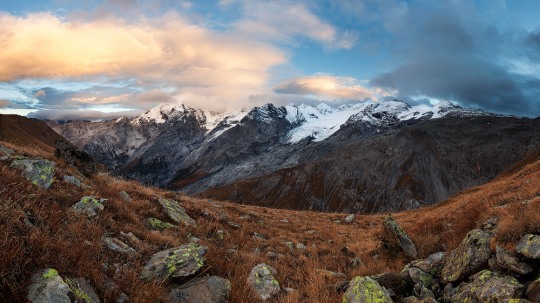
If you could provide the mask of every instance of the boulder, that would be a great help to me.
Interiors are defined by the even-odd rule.
[[[347,215],[344,220],[344,222],[348,223],[352,223],[353,222],[355,218],[355,214],[349,214],[351,215]]]
[[[518,274],[525,275],[530,273],[534,270],[526,263],[522,262],[517,258],[509,253],[509,252],[498,246],[496,246],[496,259],[497,263],[500,267],[509,271],[514,272]]]
[[[175,227],[176,226],[172,224],[167,222],[164,222],[156,218],[151,218],[153,217],[149,218],[148,217],[147,221],[151,228],[157,230],[163,230]]]
[[[126,202],[131,202],[132,200],[132,199],[126,191],[122,191],[120,192],[119,193],[119,194],[122,200]]]
[[[15,151],[6,147],[2,145],[0,145],[0,160],[8,160],[15,152]]]
[[[537,235],[527,234],[517,243],[516,248],[516,252],[517,252],[524,256],[528,258],[536,259],[540,259],[540,236]]]
[[[196,221],[187,215],[184,208],[176,201],[171,199],[158,199],[159,202],[170,219],[177,223],[181,222],[188,226],[197,226]]]
[[[27,179],[37,186],[47,189],[51,186],[54,180],[54,163],[50,161],[42,159],[26,159],[17,159],[12,162],[11,166],[16,168],[22,170],[22,175]]]
[[[387,303],[391,303],[393,302],[388,291],[373,279],[369,277],[356,277],[349,282],[349,287],[343,296],[342,303],[361,303],[368,302]]]
[[[459,246],[450,253],[446,260],[441,273],[442,278],[445,283],[464,280],[469,275],[478,271],[485,267],[491,255],[491,250],[489,246],[489,242],[492,236],[492,233],[479,229],[474,229],[469,232]]]
[[[370,276],[370,277],[382,286],[388,290],[393,290],[397,294],[401,294],[406,293],[409,288],[407,284],[399,274],[391,272],[387,272],[381,274]]]
[[[161,251],[151,256],[150,260],[145,265],[140,276],[142,280],[149,281],[155,279],[163,280],[169,277],[188,277],[196,273],[199,269],[203,267],[205,260],[204,256],[207,250],[206,246],[201,246],[191,243]]]
[[[281,288],[279,283],[274,276],[278,273],[275,269],[264,263],[262,263],[255,266],[251,271],[248,276],[247,281],[248,284],[261,300],[265,301],[271,298],[280,292]]]
[[[209,276],[195,279],[182,286],[175,288],[173,288],[169,295],[171,303],[224,303],[228,302],[229,293],[231,289],[231,284],[229,280],[215,276]]]
[[[73,302],[96,303],[100,303],[99,298],[90,284],[87,280],[82,278],[70,279],[63,279],[55,269],[49,268],[33,275],[31,279],[32,284],[29,287],[28,298],[29,302],[36,303],[60,303]]]
[[[526,291],[526,296],[529,301],[534,302],[540,302],[540,276],[539,278],[529,284]]]
[[[109,248],[109,249],[123,254],[127,254],[131,255],[135,253],[135,250],[131,247],[122,241],[116,238],[110,237],[104,237],[104,242],[107,248]]]
[[[445,252],[439,252],[431,255],[424,259],[412,261],[409,266],[418,268],[427,273],[435,277],[438,277],[444,265],[445,257]]]
[[[388,232],[396,237],[399,245],[407,257],[414,258],[414,259],[418,258],[417,250],[412,240],[408,235],[397,223],[391,215],[386,217],[383,223],[384,229]]]
[[[76,213],[83,214],[89,217],[92,217],[97,215],[98,211],[102,211],[104,208],[103,202],[107,201],[104,199],[97,199],[96,197],[88,196],[84,196],[81,200],[74,205],[73,204],[72,208]]]
[[[511,299],[516,299],[521,298],[524,288],[514,277],[504,275],[487,270],[483,270],[469,278],[470,283],[463,283],[456,289],[451,297],[450,302],[454,303],[463,302],[507,302]]]

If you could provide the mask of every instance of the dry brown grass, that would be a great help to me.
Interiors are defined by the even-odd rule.
[[[4,161],[0,161],[0,261],[0,302],[24,302],[29,278],[37,270],[53,266],[63,275],[84,277],[90,280],[101,297],[108,301],[114,301],[120,289],[128,294],[133,302],[165,302],[167,298],[167,285],[162,283],[142,283],[138,277],[140,269],[152,253],[186,243],[189,235],[198,237],[209,247],[204,274],[214,274],[232,280],[231,302],[245,303],[258,301],[246,286],[247,275],[254,265],[264,262],[277,269],[281,286],[296,289],[292,294],[284,293],[272,302],[339,302],[341,297],[334,286],[344,278],[327,277],[316,269],[325,269],[344,273],[347,280],[357,275],[367,275],[400,270],[408,261],[402,253],[382,248],[380,239],[383,215],[360,215],[350,224],[333,222],[346,216],[341,214],[271,209],[188,197],[108,176],[97,176],[83,180],[93,188],[83,190],[60,180],[64,174],[75,174],[84,179],[75,169],[57,160],[56,181],[50,190],[38,189],[24,179]],[[536,160],[522,165],[521,169],[481,186],[467,190],[438,205],[395,214],[396,219],[415,241],[422,257],[438,251],[451,249],[458,245],[465,234],[491,216],[497,216],[501,219],[496,231],[497,241],[505,245],[514,242],[525,233],[540,232],[540,198],[536,197],[540,188],[540,161]],[[168,220],[156,201],[158,197],[176,198],[198,223],[198,227],[181,227],[163,232],[150,230],[145,219],[151,217]],[[137,255],[129,258],[106,249],[101,242],[104,234],[120,237],[120,232],[131,232],[142,241],[130,244],[137,250]],[[93,195],[109,199],[104,210],[97,218],[89,219],[72,214],[69,207],[85,195]],[[52,159],[46,152],[4,144],[28,155],[37,155]],[[290,250],[283,241],[301,242],[307,250]],[[123,190],[127,191],[134,200],[129,203],[122,201],[118,193]],[[24,222],[27,213],[35,218],[35,227],[29,227]],[[364,263],[358,268],[351,267],[350,259],[356,256]],[[268,251],[284,255],[273,260],[265,256]],[[108,289],[106,281],[112,281],[118,285],[118,289]],[[225,237],[222,241],[215,235],[218,230],[225,230]],[[258,239],[252,236],[254,232],[265,235],[268,239]],[[240,224],[242,228],[236,229],[229,225],[228,220]],[[231,247],[238,252],[230,253]]]

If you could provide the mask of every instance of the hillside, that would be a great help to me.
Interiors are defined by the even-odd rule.
[[[32,146],[36,148],[51,152],[55,149],[55,140],[62,139],[64,138],[55,132],[51,132],[49,127],[43,121],[36,119],[30,119],[22,117],[18,115],[0,115],[0,140],[16,144],[27,147]]]
[[[121,118],[114,121],[94,122],[77,121],[65,124],[51,124],[54,129],[110,168],[114,174],[155,186],[181,191],[190,195],[200,194],[205,197],[235,201],[240,203],[303,210],[373,213],[401,211],[437,203],[466,188],[487,182],[533,151],[540,148],[540,120],[496,115],[477,110],[465,109],[446,102],[431,106],[413,106],[397,101],[369,102],[333,108],[328,106],[290,105],[279,107],[269,104],[242,112],[219,114],[182,106],[162,105],[132,119]]]
[[[52,267],[63,277],[82,278],[91,285],[102,302],[115,302],[118,298],[128,296],[130,302],[168,302],[170,289],[186,283],[186,278],[167,279],[144,282],[139,277],[144,266],[152,255],[160,251],[191,242],[206,245],[207,253],[195,277],[218,276],[230,280],[229,302],[258,302],[257,296],[248,286],[247,277],[254,266],[263,262],[276,269],[275,279],[282,288],[291,288],[272,297],[268,302],[341,302],[347,284],[340,283],[356,277],[389,272],[399,272],[409,260],[383,231],[384,215],[357,215],[351,218],[344,214],[272,209],[214,200],[194,198],[102,174],[85,177],[62,159],[54,157],[49,149],[3,141],[0,162],[0,228],[0,298],[2,302],[26,302],[32,275]],[[437,205],[394,214],[394,218],[411,237],[421,259],[440,251],[448,252],[457,247],[468,232],[492,217],[499,218],[488,245],[495,251],[496,244],[513,251],[515,243],[528,233],[540,234],[540,157],[531,156],[487,184],[468,189]],[[55,162],[51,175],[54,180],[47,189],[34,185],[13,164],[25,158],[32,159],[39,157]],[[86,196],[108,199],[104,201],[95,200],[104,207],[91,217],[75,213],[72,207]],[[160,206],[160,198],[177,200],[197,225],[185,218],[176,223],[167,214],[169,209]],[[134,249],[123,252],[118,241],[114,251],[108,243],[112,237]],[[171,224],[170,228],[158,231],[160,225],[150,224],[149,217]],[[396,290],[396,302],[411,294],[412,290]],[[527,286],[535,277],[524,275],[517,278]],[[81,181],[83,185],[77,186],[63,176],[72,176]],[[51,276],[52,271],[46,271],[43,276]],[[540,269],[536,260],[535,273]],[[519,296],[525,296],[523,289]]]

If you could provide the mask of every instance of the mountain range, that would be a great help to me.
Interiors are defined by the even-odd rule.
[[[392,212],[434,204],[466,188],[487,182],[540,147],[540,120],[492,114],[481,110],[466,109],[445,101],[432,106],[426,105],[411,106],[403,102],[396,101],[370,102],[334,107],[322,104],[315,107],[303,104],[277,107],[271,104],[237,112],[219,113],[192,108],[184,105],[160,105],[136,117],[97,122],[75,121],[66,123],[48,122],[54,130],[110,168],[113,173],[148,184],[211,198],[225,199],[245,203],[281,208],[370,213],[377,212]]]

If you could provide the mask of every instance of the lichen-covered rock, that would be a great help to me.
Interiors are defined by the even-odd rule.
[[[96,293],[87,280],[80,278],[74,279],[62,278],[55,269],[48,268],[41,272],[33,275],[31,279],[32,283],[29,287],[28,300],[33,303],[67,303],[71,302],[94,303],[101,303]]]
[[[10,158],[15,152],[15,151],[6,147],[2,145],[0,145],[0,160],[6,160]]]
[[[43,271],[33,275],[31,279],[32,283],[29,287],[28,300],[33,303],[59,303],[72,302],[75,297],[73,293],[69,287],[59,275],[55,269],[46,269]]]
[[[123,254],[127,254],[131,255],[135,253],[135,250],[131,247],[122,241],[116,238],[112,237],[105,237],[103,241],[105,242],[106,247],[112,250]]]
[[[229,280],[216,276],[210,276],[193,280],[182,286],[175,288],[170,292],[169,297],[172,303],[224,303],[228,302],[229,295],[231,288],[231,284]]]
[[[516,251],[524,256],[528,258],[536,259],[540,259],[540,236],[537,235],[527,234],[517,243],[516,247]]]
[[[197,226],[196,221],[187,215],[184,208],[180,206],[180,205],[177,201],[170,199],[159,199],[159,202],[170,219],[177,223],[181,222],[188,226]]]
[[[97,215],[98,211],[102,211],[104,208],[103,201],[104,203],[105,199],[97,199],[96,197],[88,196],[84,196],[81,200],[71,207],[77,213],[83,214],[89,217],[93,217],[93,216]]]
[[[407,256],[411,258],[418,258],[417,250],[412,240],[408,235],[398,224],[391,215],[386,217],[383,223],[384,229],[388,232],[396,237],[399,245],[405,254]]]
[[[247,281],[248,284],[251,288],[258,296],[261,300],[265,301],[269,299],[279,293],[281,289],[278,281],[273,277],[278,273],[275,269],[264,263],[256,265],[249,274]]]
[[[75,176],[71,176],[65,175],[63,178],[64,182],[66,182],[74,185],[79,188],[81,188],[81,181],[77,178]]]
[[[100,301],[98,296],[95,291],[87,280],[83,278],[79,278],[71,279],[66,278],[65,281],[73,292],[75,296],[76,302],[87,303],[99,303]]]
[[[517,281],[514,277],[501,275],[501,274],[492,272],[488,270],[484,270],[472,276],[469,283],[462,283],[455,291],[451,298],[450,302],[454,303],[469,302],[473,303],[476,302],[493,302],[491,303],[507,302],[512,299],[516,299],[520,298],[525,287]]]
[[[150,260],[145,265],[140,276],[142,280],[149,281],[155,279],[163,280],[169,277],[187,277],[195,274],[198,270],[204,266],[205,259],[204,256],[207,250],[206,246],[201,246],[191,243],[190,244],[186,244],[159,252],[151,256]]]
[[[12,162],[11,166],[22,170],[22,175],[31,182],[35,185],[43,188],[48,189],[52,184],[54,180],[54,163],[50,161],[42,159],[17,159]]]
[[[147,219],[147,221],[151,228],[157,230],[163,230],[175,227],[176,226],[172,224],[167,222],[164,222],[156,218],[151,218],[153,217]]]
[[[444,265],[445,257],[445,252],[439,252],[431,255],[424,259],[412,261],[409,266],[418,268],[427,273],[435,277],[439,276],[442,269]]]
[[[120,192],[119,193],[119,194],[123,201],[127,202],[131,202],[132,200],[132,199],[126,191],[122,191]]]
[[[502,248],[496,245],[496,260],[498,265],[504,269],[520,274],[524,275],[528,274],[534,270],[526,263],[522,262],[517,258]]]
[[[388,291],[373,279],[369,277],[356,277],[349,282],[349,287],[343,296],[343,303],[391,303],[393,302]]]
[[[446,259],[445,264],[441,272],[441,276],[444,282],[448,283],[449,282],[460,281],[464,279],[469,275],[483,268],[487,263],[491,255],[489,244],[492,235],[490,232],[479,229],[474,229],[469,232],[459,246],[451,252]]]

